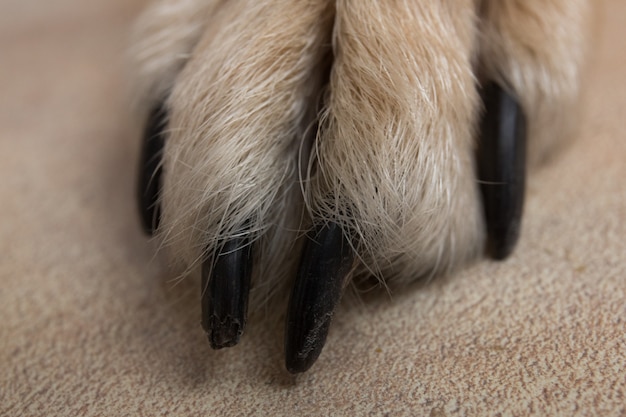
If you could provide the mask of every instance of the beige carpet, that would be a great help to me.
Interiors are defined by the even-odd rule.
[[[211,351],[199,325],[196,283],[188,281],[174,287],[165,268],[153,258],[154,246],[141,235],[134,206],[134,184],[139,141],[137,126],[125,109],[123,51],[129,23],[141,6],[140,1],[4,0],[0,17],[0,410],[2,416],[112,415],[390,415],[626,415],[626,25],[626,2],[607,0],[593,66],[580,139],[530,181],[522,241],[513,257],[505,263],[481,262],[458,274],[395,297],[376,296],[359,306],[345,306],[336,319],[323,354],[311,371],[294,379],[282,369],[282,321],[254,321],[239,347],[224,351]]]

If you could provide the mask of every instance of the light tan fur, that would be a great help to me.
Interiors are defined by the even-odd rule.
[[[220,0],[157,0],[144,13],[136,24],[130,54],[134,63],[133,68],[136,72],[133,77],[135,93],[140,104],[144,106],[167,95],[174,83],[175,78],[189,58],[192,51],[206,27],[207,20]]]
[[[481,14],[480,67],[478,71],[481,76],[496,80],[509,87],[519,97],[527,114],[529,126],[529,160],[533,166],[550,155],[565,139],[571,138],[575,130],[578,117],[581,80],[594,18],[592,3],[601,0],[503,0],[483,0]]]
[[[162,0],[143,17],[135,47],[141,96],[146,104],[165,98],[170,115],[164,160],[163,217],[159,233],[170,253],[191,270],[227,237],[248,232],[255,243],[254,284],[258,303],[292,278],[303,234],[313,221],[336,220],[353,239],[360,260],[353,276],[375,275],[388,284],[406,284],[474,259],[482,251],[485,234],[474,164],[477,119],[481,111],[477,82],[493,78],[517,95],[530,120],[530,160],[539,161],[558,142],[569,135],[575,118],[590,6],[588,0],[396,0],[380,1],[358,0]]]
[[[356,235],[364,267],[379,276],[406,282],[447,268],[476,255],[481,248],[483,229],[473,165],[472,147],[478,103],[471,63],[474,45],[475,10],[471,0],[420,2],[364,2],[360,0],[338,0],[334,39],[335,55],[328,106],[322,116],[324,130],[319,138],[317,159],[319,172],[311,197],[311,205],[318,206],[317,217],[338,218],[346,230]]]

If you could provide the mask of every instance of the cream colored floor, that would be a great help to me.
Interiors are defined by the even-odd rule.
[[[293,379],[282,366],[282,322],[259,321],[252,324],[239,347],[224,351],[211,352],[199,325],[195,282],[172,286],[167,272],[153,257],[153,246],[141,235],[135,213],[133,188],[139,142],[138,124],[126,110],[123,54],[127,29],[141,1],[4,0],[0,17],[0,383],[0,415],[10,416],[103,415],[406,415],[626,415],[626,56],[625,1],[608,0],[591,74],[580,140],[530,180],[522,240],[514,256],[505,263],[481,262],[454,276],[395,297],[376,296],[360,307],[347,307],[338,315],[321,358],[310,372]]]

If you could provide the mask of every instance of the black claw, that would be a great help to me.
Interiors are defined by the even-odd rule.
[[[310,234],[301,259],[298,274],[292,291],[288,309],[285,342],[286,366],[290,373],[299,373],[308,370],[319,356],[324,345],[334,311],[340,300],[347,276],[352,266],[354,258],[353,249],[339,226],[335,223],[330,223],[316,229],[314,233]]]
[[[525,192],[526,160],[526,120],[522,109],[517,100],[496,83],[490,83],[482,89],[484,112],[481,123],[481,133],[477,156],[478,162],[478,176],[481,187],[487,230],[487,250],[490,256],[499,260],[506,258],[513,250],[519,237]]]
[[[162,170],[161,165],[162,154],[165,142],[165,135],[164,131],[167,123],[167,112],[163,103],[159,103],[151,112],[145,129],[144,138],[141,154],[138,190],[138,201],[142,225],[145,233],[152,235],[158,226],[160,219],[160,209],[158,201],[160,191]]]
[[[248,237],[239,237],[226,242],[214,259],[210,259],[204,262],[202,270],[202,326],[207,333],[212,349],[219,349],[233,346],[237,344],[244,330],[247,314],[248,299],[252,267],[252,249]]]

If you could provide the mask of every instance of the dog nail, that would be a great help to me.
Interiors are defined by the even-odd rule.
[[[524,200],[526,168],[526,120],[522,109],[517,100],[496,83],[491,83],[482,89],[484,112],[481,123],[481,135],[478,150],[478,173],[482,196],[487,228],[487,250],[489,255],[495,259],[502,260],[512,253],[519,236]]]
[[[146,234],[152,235],[159,225],[160,217],[159,196],[161,184],[162,168],[161,166],[162,154],[165,142],[165,135],[164,131],[167,123],[167,112],[163,103],[159,103],[151,112],[145,130],[141,154],[138,190],[138,200],[142,226]]]
[[[341,298],[347,275],[352,267],[354,256],[353,249],[339,226],[334,222],[315,229],[314,233],[309,234],[300,263],[298,274],[292,291],[288,309],[285,340],[286,367],[290,373],[304,372],[310,368],[319,356],[324,345],[334,311]]]
[[[213,259],[208,259],[203,263],[202,272],[202,326],[207,333],[212,349],[219,349],[233,346],[237,344],[244,330],[246,319],[252,267],[252,248],[248,238],[244,237],[238,237],[227,241]]]

